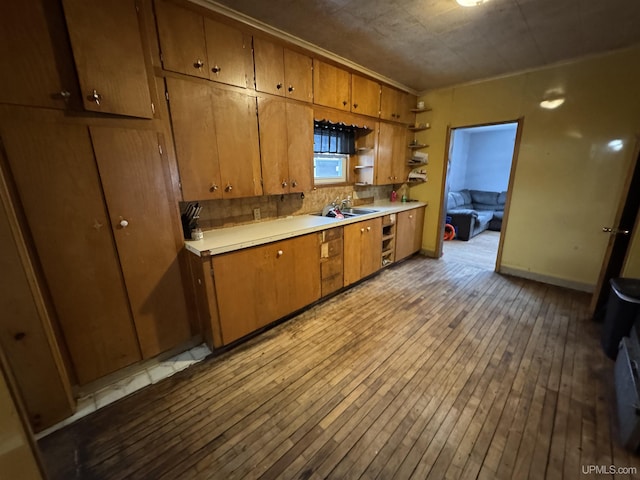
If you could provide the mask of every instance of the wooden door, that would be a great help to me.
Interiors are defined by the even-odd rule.
[[[313,76],[314,104],[321,105],[347,111],[350,111],[350,73],[346,71],[318,60],[313,59]]]
[[[213,88],[213,111],[217,136],[217,144],[220,166],[220,174],[222,182],[223,198],[233,198],[262,195],[260,160],[256,97],[217,88]]]
[[[308,102],[313,102],[313,66],[311,57],[284,48],[284,66],[286,94],[287,98]]]
[[[27,123],[13,122],[2,126],[2,138],[35,246],[79,383],[84,384],[138,361],[141,357],[108,217],[87,127],[75,125]]]
[[[291,146],[288,140],[287,104],[285,100],[272,97],[258,98],[258,110],[260,142],[260,150],[262,166],[263,192],[268,195],[289,193],[290,189],[289,183],[288,150]],[[313,138],[313,133],[311,133],[311,143]]]
[[[358,281],[361,277],[362,240],[365,230],[361,222],[344,226],[344,256],[343,260],[344,276],[344,286],[347,286]]]
[[[208,59],[209,79],[244,88],[253,87],[253,64],[251,56],[251,36],[245,36],[240,30],[205,17],[204,22],[206,41],[206,47]]]
[[[220,165],[217,144],[217,136],[211,99],[212,91],[210,86],[199,83],[191,82],[179,79],[166,78],[169,95],[169,101],[177,160],[181,181],[183,201],[192,200],[217,199],[222,198],[222,187],[220,175]]]
[[[281,312],[281,317],[287,315],[308,305],[320,298],[321,292],[320,253],[320,235],[314,233],[282,241],[280,249],[283,253],[277,260],[278,263],[288,255],[292,258],[286,264],[282,262],[283,269],[279,268],[278,275],[277,289],[288,291],[288,300],[285,310]]]
[[[255,78],[256,90],[280,96],[285,96],[286,91],[284,73],[285,72],[284,61],[283,47],[274,43],[259,37],[255,37],[253,42],[254,48],[255,72]]]
[[[174,213],[173,198],[165,181],[163,161],[159,151],[158,135],[153,131],[103,127],[90,127],[91,136],[121,265],[143,358],[149,358],[186,342],[191,336],[178,257],[181,232],[172,217]]]
[[[360,274],[361,278],[368,276],[378,271],[381,267],[382,239],[382,218],[378,217],[361,223],[364,230],[362,237],[361,250],[361,270]]]
[[[0,63],[2,70],[0,77],[0,103],[35,106],[64,109],[70,104],[80,108],[79,98],[72,56],[65,28],[63,11],[59,3],[42,0],[23,0],[18,2],[4,1],[0,3]]]
[[[409,156],[409,150],[408,146],[409,142],[409,130],[403,125],[392,125],[393,132],[392,136],[393,140],[391,174],[394,183],[403,183],[407,180],[408,168],[407,163]]]
[[[397,213],[396,242],[396,248],[395,255],[396,261],[401,260],[420,250],[422,241],[422,235],[424,220],[424,207],[401,212]]]
[[[147,118],[152,118],[151,100],[135,0],[111,0],[107,2],[96,0],[63,0],[63,5],[80,85],[84,108],[91,111]]]
[[[380,118],[385,120],[394,121],[399,121],[401,114],[400,110],[401,98],[401,92],[392,88],[382,85],[381,88],[381,97]]]
[[[291,102],[287,102],[286,107],[287,134],[288,144],[287,154],[288,160],[288,168],[289,190],[291,193],[296,192],[307,192],[312,190],[313,186],[313,131],[314,127],[313,116],[313,108],[309,105]]]
[[[377,144],[375,164],[375,172],[376,170],[375,181],[376,185],[394,184],[394,177],[393,165],[394,157],[394,136],[395,130],[393,124],[381,122],[379,124]]]
[[[378,83],[355,74],[351,74],[352,83],[351,92],[351,112],[374,117],[379,117],[380,111],[380,86]]]
[[[163,68],[167,70],[203,78],[209,78],[209,70],[204,29],[204,20],[202,16],[194,12],[178,6],[166,0],[156,0],[155,9]]]

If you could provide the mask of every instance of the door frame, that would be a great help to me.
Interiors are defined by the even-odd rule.
[[[627,242],[615,242],[618,238],[615,232],[609,233],[609,240],[604,254],[600,271],[589,306],[589,313],[595,319],[599,319],[609,294],[609,280],[620,274],[623,270],[628,257],[629,247],[632,240],[640,227],[640,209],[635,216],[629,233]],[[625,209],[630,200],[631,186],[634,180],[640,183],[640,134],[637,134],[633,156],[626,174],[620,197],[611,228],[618,229]],[[612,265],[612,261],[614,262],[620,265]],[[614,253],[616,247],[620,250]]]
[[[501,264],[504,240],[507,229],[511,198],[519,154],[524,124],[524,117],[520,117],[516,119],[478,124],[466,125],[455,127],[447,126],[445,146],[446,161],[443,170],[441,189],[441,208],[439,213],[438,226],[438,235],[436,247],[436,258],[440,258],[443,254],[445,220],[447,207],[447,196],[448,192],[447,185],[451,160],[452,138],[453,138],[452,131],[456,129],[498,125],[509,123],[517,123],[516,134],[509,176],[504,213],[499,239],[496,261],[494,271],[499,272]]]

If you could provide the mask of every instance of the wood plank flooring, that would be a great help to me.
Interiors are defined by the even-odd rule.
[[[588,295],[503,275],[458,262],[452,254],[439,260],[414,257],[323,303],[224,354],[212,358],[99,411],[39,441],[51,479],[435,479],[614,478],[610,475],[584,475],[581,470],[593,465],[640,468],[640,460],[621,449],[616,440],[614,397],[612,386],[613,363],[604,356],[598,344],[599,326],[587,319]],[[627,473],[616,478],[640,478]]]

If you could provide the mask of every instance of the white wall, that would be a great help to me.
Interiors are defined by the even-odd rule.
[[[507,190],[515,140],[517,124],[512,124],[509,129],[471,133],[468,150],[468,157],[465,179],[466,188],[478,190],[496,191],[500,192]]]
[[[466,188],[466,182],[467,164],[469,148],[469,140],[470,134],[463,129],[453,130],[453,139],[450,159],[449,171],[447,179],[450,191],[458,191]]]

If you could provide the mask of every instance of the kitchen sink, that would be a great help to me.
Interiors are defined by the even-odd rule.
[[[357,208],[346,208],[341,211],[345,218],[352,217],[374,213],[378,212],[378,210],[371,209]],[[326,216],[330,217],[334,217],[333,210],[331,210]],[[317,212],[312,215],[323,216],[322,212]]]

